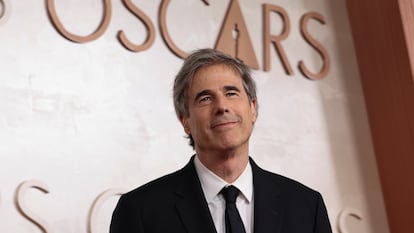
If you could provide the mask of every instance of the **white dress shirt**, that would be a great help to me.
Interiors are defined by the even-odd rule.
[[[222,188],[229,185],[235,185],[240,191],[240,193],[236,200],[236,205],[244,225],[246,233],[253,233],[253,183],[252,170],[249,162],[245,169],[238,179],[231,184],[228,183],[216,175],[201,163],[197,155],[195,157],[194,162],[197,174],[200,180],[204,195],[206,199],[217,233],[225,233],[225,202],[224,198],[220,193]]]

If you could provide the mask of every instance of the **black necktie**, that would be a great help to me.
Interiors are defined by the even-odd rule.
[[[226,233],[246,233],[244,226],[239,213],[236,206],[236,199],[240,191],[235,186],[231,185],[227,187],[224,187],[221,191],[221,192],[224,197],[226,201],[225,215],[225,219]]]

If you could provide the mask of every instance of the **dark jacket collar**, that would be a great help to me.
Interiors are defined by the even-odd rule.
[[[176,192],[178,199],[176,206],[178,212],[189,233],[217,233],[205,198],[202,189],[194,164],[194,155],[188,164],[181,170],[182,174],[182,183],[177,187]],[[277,183],[272,179],[268,172],[263,170],[250,158],[250,162],[253,174],[254,210],[254,233],[279,233],[281,228],[282,213],[281,204],[279,200],[280,190],[276,189]]]
[[[258,167],[252,158],[250,158],[250,163],[252,167],[253,174],[254,206],[254,233],[276,233],[280,232],[282,220],[282,208],[280,198],[281,190],[276,188],[281,186],[277,184],[275,180],[270,178],[271,177],[270,173]]]
[[[177,186],[176,193],[179,198],[176,203],[176,207],[179,214],[186,228],[189,233],[217,233],[205,198],[202,189],[194,164],[194,155],[188,164],[181,170],[182,174],[182,180],[181,185]]]

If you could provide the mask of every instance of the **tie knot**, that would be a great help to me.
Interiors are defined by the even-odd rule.
[[[235,204],[236,200],[237,197],[240,191],[238,188],[232,185],[225,187],[221,190],[221,192],[224,197],[226,201],[226,204]]]

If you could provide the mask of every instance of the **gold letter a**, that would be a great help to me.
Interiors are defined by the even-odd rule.
[[[223,52],[242,60],[245,64],[254,69],[259,69],[258,62],[252,44],[241,10],[238,0],[232,0],[226,14],[225,20],[222,26],[218,40],[217,38],[215,49]]]

